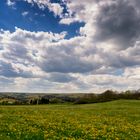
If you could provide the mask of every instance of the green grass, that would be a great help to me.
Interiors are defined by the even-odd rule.
[[[51,140],[70,139],[68,140],[80,139],[78,140],[84,139],[88,140],[97,139],[101,139],[106,140],[112,139],[112,140],[116,139],[136,140],[140,139],[140,101],[132,100],[120,100],[111,102],[94,104],[76,105],[51,105],[19,106],[0,106],[0,140],[45,140],[43,139]]]

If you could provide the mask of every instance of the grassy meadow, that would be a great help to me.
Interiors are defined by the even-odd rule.
[[[120,100],[116,101],[102,103],[91,104],[75,105],[68,104],[56,105],[30,105],[8,106],[0,106],[0,140],[83,140],[81,139],[90,140],[98,139],[117,140],[121,139],[132,140],[136,140],[140,139],[140,101],[134,100]]]

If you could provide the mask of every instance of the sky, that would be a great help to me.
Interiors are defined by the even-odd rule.
[[[65,93],[77,93],[81,92],[85,93],[94,92],[98,93],[108,89],[120,91],[125,90],[135,90],[140,89],[140,10],[140,4],[139,0],[61,0],[0,0],[0,92],[26,92]]]

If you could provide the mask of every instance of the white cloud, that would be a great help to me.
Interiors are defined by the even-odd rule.
[[[7,5],[10,6],[14,6],[15,4],[15,2],[10,1],[12,0],[7,0]]]
[[[59,6],[61,5],[57,3],[49,3],[48,6],[49,10],[55,13],[54,14],[56,17],[57,15],[61,16],[63,12],[63,7]]]
[[[44,91],[48,88],[47,92],[64,92],[69,87],[69,92],[92,92],[101,91],[106,89],[111,88],[115,90],[131,89],[135,89],[139,88],[139,64],[139,53],[136,52],[139,50],[139,43],[137,42],[135,46],[118,52],[112,49],[112,47],[108,48],[107,44],[102,45],[98,44],[93,44],[91,40],[87,37],[83,36],[79,36],[69,39],[65,39],[66,34],[67,33],[63,32],[59,34],[55,33],[41,32],[33,32],[20,29],[16,27],[14,32],[12,32],[1,30],[0,35],[0,47],[1,45],[0,54],[0,68],[1,66],[0,75],[5,79],[11,79],[14,81],[8,85],[10,88],[12,83],[12,89],[20,91],[25,90],[33,89],[33,91]],[[118,69],[122,69],[121,73],[117,75]],[[0,85],[6,87],[4,83]],[[22,87],[19,86],[22,81]],[[132,60],[128,58],[134,58]]]
[[[22,16],[26,16],[30,13],[28,11],[24,11],[23,13],[22,11]]]
[[[80,28],[80,35],[66,40],[66,32],[57,33],[47,32],[33,32],[17,28],[12,32],[1,30],[0,35],[0,74],[3,80],[11,79],[15,82],[8,81],[10,88],[12,83],[14,89],[27,91],[31,89],[41,91],[54,92],[66,92],[66,90],[70,92],[91,92],[102,91],[108,89],[120,90],[133,89],[138,89],[140,80],[140,43],[139,38],[140,34],[139,30],[140,24],[140,20],[138,0],[131,1],[129,0],[125,1],[117,0],[118,1],[110,0],[102,1],[104,0],[74,0],[68,1],[64,0],[61,2],[66,3],[67,13],[63,14],[63,7],[57,3],[52,3],[48,0],[23,0],[32,4],[37,4],[42,10],[47,7],[56,16],[60,16],[60,24],[66,24],[68,25],[74,22],[85,22],[84,26]],[[5,87],[4,82],[0,84],[0,85]],[[21,83],[23,87],[20,87]]]
[[[43,9],[47,8],[52,12],[53,12],[55,16],[62,16],[63,11],[63,7],[58,3],[51,3],[50,0],[23,0],[33,5],[36,4],[37,4],[40,9],[45,10]]]

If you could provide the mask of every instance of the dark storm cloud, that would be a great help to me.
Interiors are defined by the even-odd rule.
[[[100,7],[100,11],[98,16],[97,17],[97,30],[98,28],[97,39],[100,40],[104,40],[113,39],[118,40],[118,43],[123,50],[124,47],[124,49],[128,47],[133,44],[137,37],[138,38],[140,34],[139,28],[140,30],[140,21],[139,6],[135,6],[134,2],[136,2],[137,1],[131,2],[133,1],[129,2],[128,0],[113,0],[109,2],[111,3],[106,3],[101,6]]]

